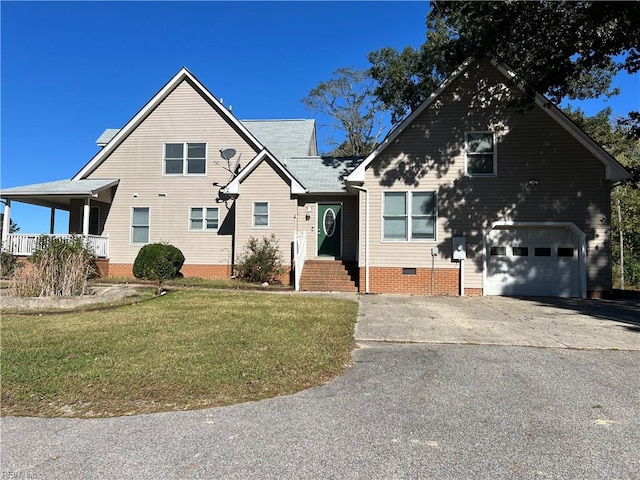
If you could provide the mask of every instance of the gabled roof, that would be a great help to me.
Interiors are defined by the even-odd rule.
[[[534,102],[606,166],[606,180],[619,180],[629,178],[630,174],[615,159],[578,127],[554,105],[542,95],[537,94]],[[368,167],[417,117],[434,103],[446,88],[464,72],[472,64],[477,60],[470,59],[465,62],[449,77],[419,106],[399,124],[371,154],[345,179],[347,183],[363,183],[365,178],[365,172]],[[490,61],[507,79],[512,80],[515,75],[512,69],[499,64],[495,59]],[[522,89],[522,85],[517,86]]]
[[[262,149],[258,154],[227,186],[222,189],[222,192],[231,195],[238,195],[240,192],[240,185],[244,179],[250,175],[261,162],[266,161],[277,171],[281,173],[290,181],[291,193],[294,194],[302,194],[307,192],[307,190],[293,174],[285,168],[283,164],[278,161],[267,149]]]
[[[186,80],[208,101],[214,106],[229,123],[235,126],[258,151],[264,147],[253,135],[216,97],[212,95],[196,77],[184,67],[158,92],[157,92],[147,104],[121,129],[116,134],[72,179],[76,180],[84,178],[97,168],[142,121],[181,83]]]
[[[307,188],[310,193],[344,193],[346,188],[344,182],[344,178],[362,161],[363,157],[326,157],[314,156],[312,157],[299,157],[291,158],[287,161],[286,168],[296,176]]]
[[[315,133],[315,120],[311,119],[275,119],[271,120],[242,120],[241,122],[256,136],[259,141],[269,149],[281,162],[286,163],[289,158],[298,157],[313,156],[317,155],[317,149]]]

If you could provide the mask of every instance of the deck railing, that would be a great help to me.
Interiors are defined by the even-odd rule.
[[[300,232],[294,232],[294,286],[296,291],[299,291],[300,284],[300,280],[306,259],[306,232],[298,233]]]
[[[109,258],[109,238],[95,235],[88,235],[86,238],[81,235],[76,235],[70,234],[66,235],[62,234],[9,234],[7,240],[6,245],[1,246],[3,251],[7,251],[18,256],[30,256],[34,251],[37,245],[39,237],[53,237],[69,241],[76,238],[84,238],[87,246],[91,249],[95,257],[100,258]]]

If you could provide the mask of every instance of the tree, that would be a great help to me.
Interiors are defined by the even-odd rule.
[[[381,105],[373,94],[374,83],[365,71],[358,70],[351,68],[341,68],[333,72],[333,78],[327,81],[322,81],[301,101],[309,110],[330,116],[334,120],[329,126],[346,137],[341,141],[331,137],[328,142],[335,147],[331,153],[335,156],[367,155],[375,148],[383,130]]]
[[[614,281],[620,277],[620,271],[621,247],[623,247],[624,259],[624,272],[625,286],[633,285],[640,286],[640,182],[637,177],[628,181],[619,183],[612,191],[611,224],[612,255],[614,264]],[[634,137],[629,131],[629,127],[625,121],[619,121],[614,124],[610,118],[612,109],[608,108],[591,117],[587,117],[582,110],[567,108],[564,112],[592,138],[628,169],[632,173],[640,171],[640,139]]]
[[[392,113],[392,122],[396,122],[421,103],[439,83],[468,58],[487,55],[509,64],[519,72],[513,82],[524,82],[525,89],[524,101],[531,101],[534,92],[544,93],[556,104],[563,98],[583,99],[619,93],[611,88],[611,79],[621,68],[632,74],[640,70],[640,2],[539,1],[535,2],[494,1],[462,2],[432,1],[427,20],[426,41],[419,50],[408,48],[401,52],[389,47],[370,53],[371,76],[379,85],[374,92]]]
[[[20,229],[20,227],[12,220],[14,219],[10,219],[10,224],[9,233],[17,233]],[[4,226],[4,213],[0,213],[0,234],[2,233]]]

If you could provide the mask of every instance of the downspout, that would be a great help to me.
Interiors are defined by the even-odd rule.
[[[369,294],[369,209],[369,191],[366,187],[352,186],[355,189],[361,191],[365,193],[365,294]]]

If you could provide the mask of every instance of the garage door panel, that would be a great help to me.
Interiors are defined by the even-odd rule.
[[[507,228],[496,228],[487,234],[487,270],[485,288],[485,293],[489,295],[556,296],[580,296],[578,240],[574,232],[566,228],[532,227],[509,227]]]

